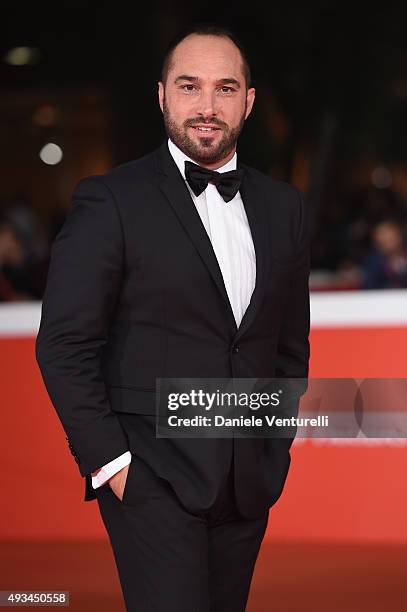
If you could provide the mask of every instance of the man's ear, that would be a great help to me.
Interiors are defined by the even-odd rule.
[[[246,114],[245,119],[247,119],[249,115],[250,114],[254,103],[255,97],[255,88],[249,88],[247,91],[247,99]]]
[[[159,104],[162,112],[163,112],[164,100],[164,85],[161,80],[158,83],[158,92]]]

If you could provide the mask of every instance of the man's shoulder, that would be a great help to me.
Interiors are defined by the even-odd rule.
[[[247,177],[255,183],[258,188],[271,196],[280,196],[278,197],[293,199],[298,201],[300,193],[297,187],[285,181],[273,178],[273,177],[251,166],[242,163],[241,166],[245,171]]]
[[[113,167],[104,173],[86,176],[80,180],[76,187],[76,192],[80,194],[82,190],[89,191],[89,187],[94,191],[100,189],[106,192],[106,189],[116,195],[128,193],[132,193],[134,188],[140,188],[141,185],[151,185],[152,180],[156,173],[157,157],[159,149],[155,150],[139,158],[128,161]]]
[[[102,175],[101,178],[106,184],[122,184],[131,181],[148,180],[153,176],[156,170],[157,157],[158,149],[155,150],[139,158],[125,162],[112,168]]]

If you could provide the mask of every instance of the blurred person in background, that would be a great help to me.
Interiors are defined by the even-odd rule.
[[[407,211],[397,193],[390,187],[382,190],[372,186],[363,190],[354,192],[349,198],[346,207],[348,217],[347,226],[347,235],[344,241],[344,247],[347,256],[362,264],[366,257],[370,251],[372,244],[372,233],[375,227],[383,221],[391,218],[401,224],[407,222]]]
[[[47,271],[49,260],[49,244],[34,212],[30,206],[22,201],[18,201],[8,205],[0,220],[0,301],[12,301],[35,300],[41,299],[45,288]]]
[[[372,248],[364,263],[362,271],[362,288],[371,289],[407,288],[407,243],[405,233],[400,223],[393,219],[387,219],[380,222],[373,227],[371,234]]]
[[[22,242],[15,228],[7,220],[0,220],[0,302],[7,302],[18,301],[32,299],[28,286],[27,271],[25,263],[25,256]]]

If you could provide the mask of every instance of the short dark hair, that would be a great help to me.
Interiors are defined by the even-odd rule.
[[[208,35],[229,38],[239,50],[241,55],[244,75],[247,89],[251,86],[251,73],[250,68],[245,51],[242,44],[236,35],[230,30],[215,24],[199,23],[188,27],[181,31],[172,39],[167,47],[163,60],[161,72],[161,80],[165,84],[171,63],[173,53],[176,47],[188,36],[193,34],[202,35]]]

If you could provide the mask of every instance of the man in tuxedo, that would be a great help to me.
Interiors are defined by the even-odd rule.
[[[66,433],[69,447],[86,482],[85,500],[96,499],[113,548],[127,610],[141,612],[239,612],[245,610],[253,570],[268,519],[269,510],[281,494],[289,467],[292,438],[185,438],[155,437],[156,378],[303,378],[308,376],[309,344],[309,243],[306,208],[299,190],[238,162],[235,144],[253,105],[255,94],[246,57],[237,39],[228,31],[208,26],[185,31],[169,46],[157,91],[169,141],[141,159],[123,164],[102,175],[81,179],[73,194],[71,210],[53,246],[36,352],[45,383]]]

